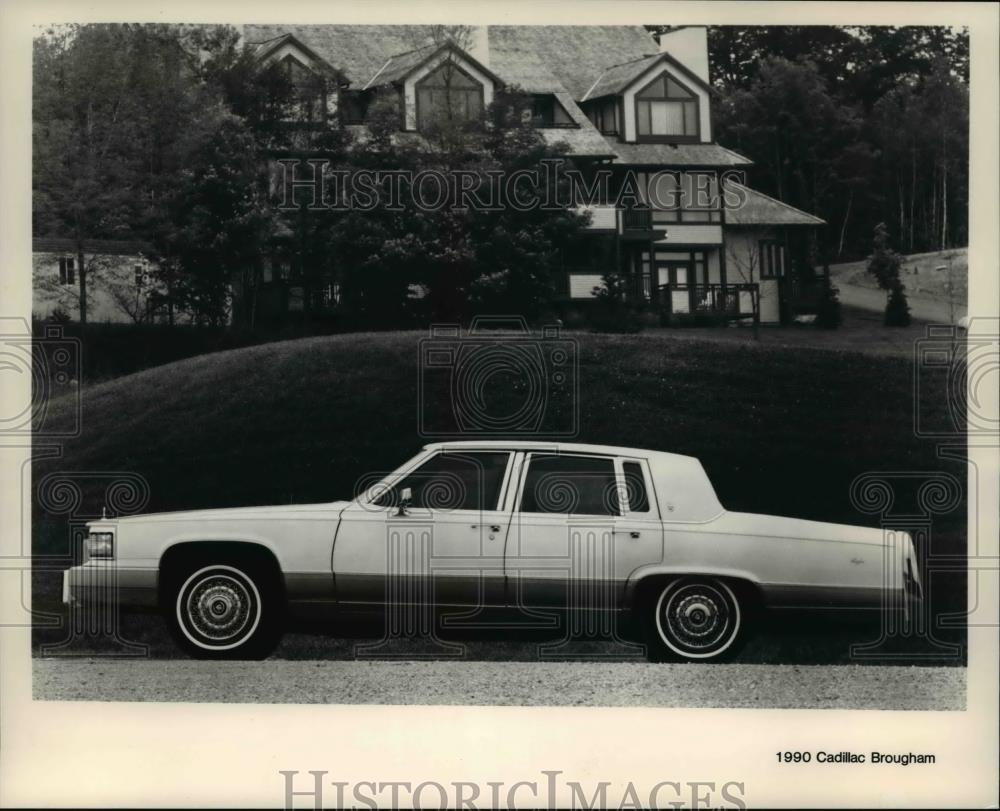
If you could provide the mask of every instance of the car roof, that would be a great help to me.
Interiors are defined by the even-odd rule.
[[[694,459],[694,457],[662,451],[620,446],[554,441],[513,440],[470,440],[439,442],[425,445],[425,450],[472,449],[491,449],[558,452],[563,453],[586,453],[647,458],[654,456],[688,460]]]

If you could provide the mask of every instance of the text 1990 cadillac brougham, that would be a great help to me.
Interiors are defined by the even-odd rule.
[[[531,442],[465,442],[435,443],[350,502],[209,510],[143,515],[89,523],[84,563],[64,572],[63,601],[115,599],[125,608],[160,608],[181,645],[195,657],[261,658],[275,647],[287,619],[343,609],[408,605],[469,608],[493,606],[524,610],[630,612],[644,630],[651,659],[718,660],[730,655],[747,632],[748,621],[758,609],[826,607],[903,607],[922,592],[912,540],[902,532],[725,511],[698,459],[668,453],[597,445]],[[106,589],[108,566],[113,567],[115,588]]]

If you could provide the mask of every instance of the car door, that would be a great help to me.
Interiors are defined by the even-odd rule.
[[[504,604],[503,550],[511,512],[502,508],[513,454],[509,451],[441,450],[423,459],[377,493],[368,492],[344,510],[334,545],[332,562],[337,600],[340,604],[426,603],[469,606]],[[413,494],[409,505],[400,510],[402,492],[408,488]]]
[[[663,559],[663,535],[645,461],[598,455],[545,453],[529,453],[520,476],[516,510],[512,519],[505,558],[509,604],[521,609],[552,608],[579,610],[609,610],[619,607],[627,578],[640,565]]]

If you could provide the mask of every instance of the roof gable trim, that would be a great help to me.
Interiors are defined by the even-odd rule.
[[[487,67],[482,64],[454,42],[449,41],[432,50],[428,49],[427,55],[407,68],[402,73],[382,82],[384,84],[402,84],[410,76],[438,57],[446,50],[458,57],[459,64],[464,61],[493,81],[496,86],[505,84],[503,80]],[[378,77],[385,73],[394,60],[424,49],[419,48],[412,51],[391,56],[369,81],[365,83],[362,89],[367,90],[377,85]]]
[[[628,90],[652,68],[659,62],[665,63],[679,72],[689,81],[706,92],[713,93],[712,87],[696,74],[668,53],[660,53],[656,59],[642,66],[641,70],[623,84],[615,89],[611,89],[594,96],[589,95],[599,83],[603,75],[607,73],[610,68],[601,73],[587,91],[580,101],[589,101],[610,96],[622,95]],[[643,59],[634,60],[638,64],[644,61]]]

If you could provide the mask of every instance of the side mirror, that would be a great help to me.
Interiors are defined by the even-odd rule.
[[[412,500],[412,489],[408,487],[402,489],[398,506],[397,515],[402,516],[408,515],[408,509]]]

